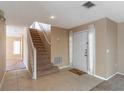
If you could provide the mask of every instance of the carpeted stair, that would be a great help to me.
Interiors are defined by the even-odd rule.
[[[35,29],[30,29],[30,32],[33,43],[35,48],[36,48],[37,54],[37,74],[38,78],[40,76],[46,75],[52,73],[58,72],[59,71],[58,67],[53,65],[50,61],[50,58],[48,52],[45,47],[45,46],[40,37],[40,35],[39,35],[37,30]]]

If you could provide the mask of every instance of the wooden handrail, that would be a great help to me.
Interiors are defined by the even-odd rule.
[[[51,45],[51,44],[48,38],[46,31],[43,29],[43,34],[48,44]],[[43,28],[42,25],[41,26],[38,22],[40,28],[42,29]]]
[[[46,41],[48,44],[49,45],[51,45],[51,43],[48,38],[48,36],[42,25],[41,26],[39,22],[34,22],[31,26],[31,28],[38,29],[36,30],[42,31]],[[38,25],[40,29],[37,28]]]

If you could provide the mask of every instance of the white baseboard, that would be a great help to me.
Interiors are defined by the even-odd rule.
[[[107,80],[105,78],[97,75],[95,75],[93,76],[102,80]]]
[[[102,77],[97,75],[94,75],[95,77],[100,79],[103,80],[108,80],[113,77],[117,74],[119,74],[124,75],[124,74],[117,72],[107,78]]]
[[[107,78],[105,79],[108,80],[116,75],[118,72],[115,73]]]
[[[117,73],[117,74],[124,75],[124,73],[118,72]]]
[[[2,90],[2,86],[5,78],[6,72],[5,70],[5,72],[2,79],[0,83],[0,90]]]
[[[61,69],[67,68],[72,66],[70,65],[66,65],[68,66],[62,66],[58,68]]]

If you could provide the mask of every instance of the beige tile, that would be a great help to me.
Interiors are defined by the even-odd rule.
[[[16,71],[8,71],[5,76],[5,79],[8,80],[15,79],[17,77],[16,73],[17,75]]]
[[[118,74],[108,80],[101,83],[93,88],[92,91],[124,91],[124,75],[120,75]]]
[[[11,80],[13,81],[9,80],[8,81],[4,81],[3,87],[2,85],[3,90],[18,90],[18,85],[17,80]]]
[[[48,91],[52,90],[56,91],[56,90],[60,91],[61,90],[68,90],[66,91],[73,90],[89,90],[101,82],[102,82],[102,81],[91,76],[87,74],[82,76],[79,76],[70,72],[66,69],[67,70],[63,70],[57,73],[52,74],[44,76],[41,77],[36,80],[32,80],[28,73],[28,71],[24,70],[19,70],[12,72],[7,72],[7,78],[6,78],[8,82],[5,81],[4,83],[3,90],[27,90],[25,91],[30,90],[40,90],[38,91],[42,90],[43,91],[48,90]]]

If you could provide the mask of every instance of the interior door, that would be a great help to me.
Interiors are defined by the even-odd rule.
[[[78,32],[74,32],[73,37],[73,52],[72,65],[73,67],[85,72],[89,71],[88,70],[87,58],[87,54],[88,40],[88,35],[87,31],[82,31]]]

